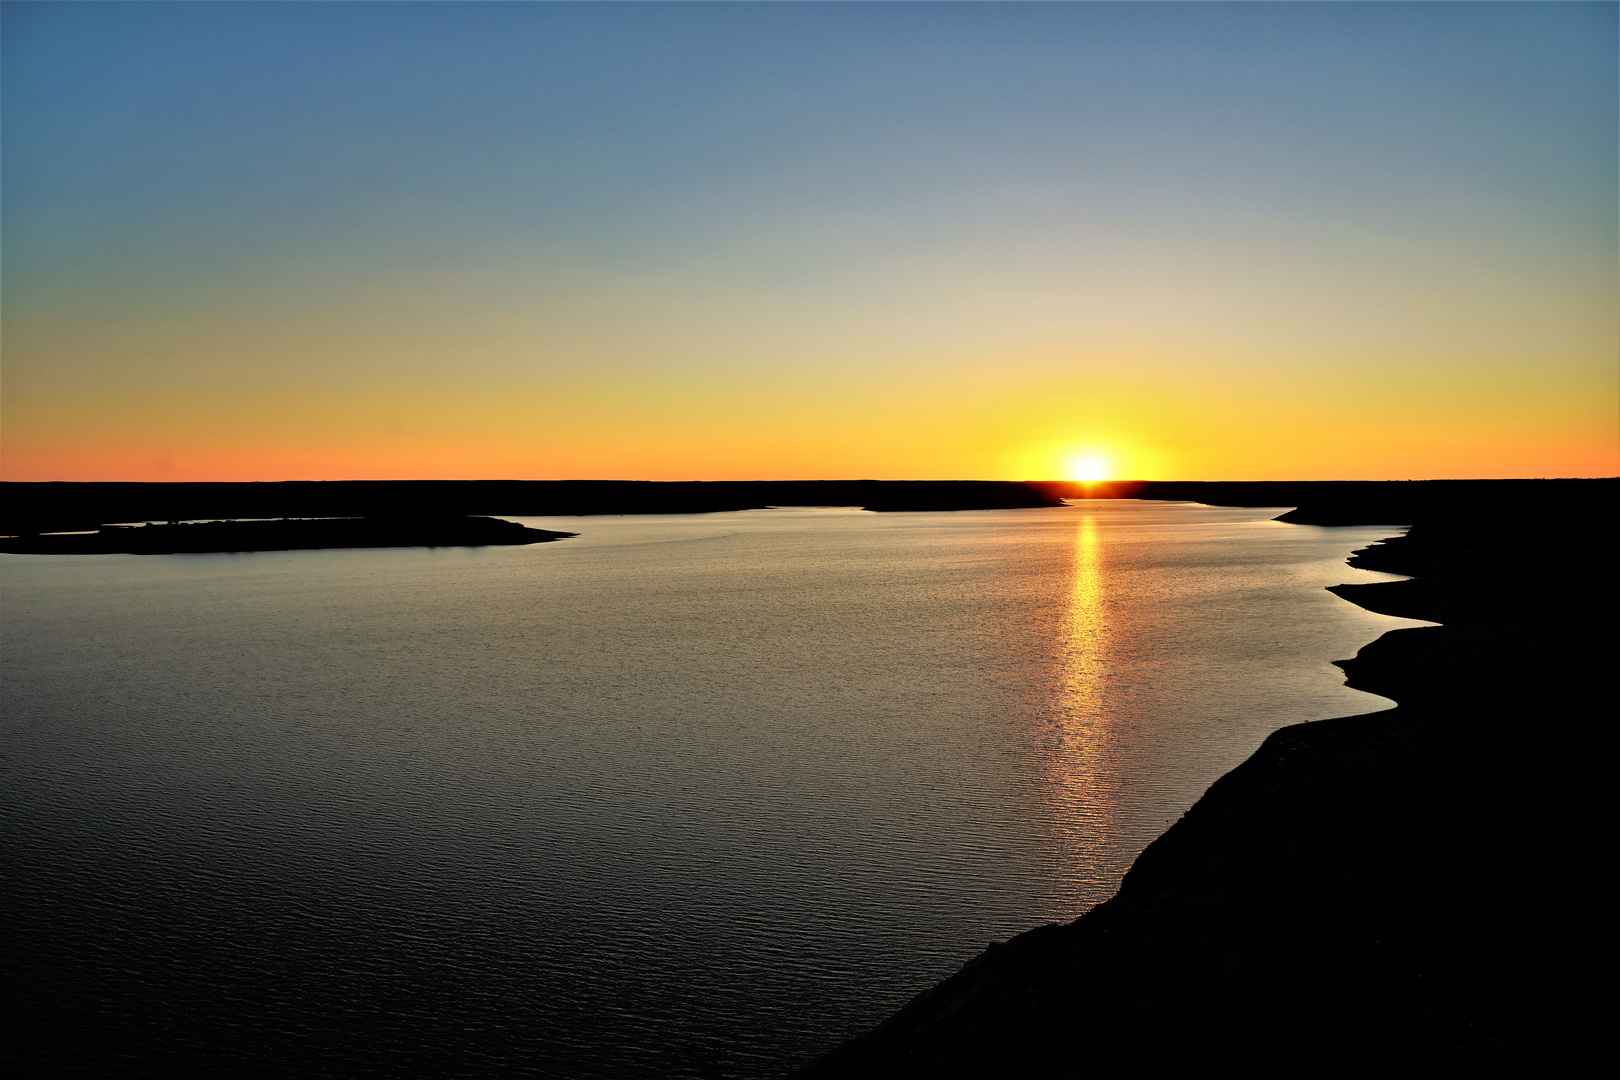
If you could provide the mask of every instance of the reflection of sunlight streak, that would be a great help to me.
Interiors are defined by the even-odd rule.
[[[1118,812],[1120,779],[1108,757],[1112,731],[1105,709],[1105,691],[1109,677],[1109,632],[1105,599],[1103,540],[1095,517],[1088,513],[1079,520],[1075,535],[1072,578],[1062,632],[1060,659],[1063,669],[1059,688],[1057,773],[1060,827],[1066,835],[1063,845],[1067,853],[1056,900],[1060,907],[1077,915],[1076,907],[1123,868],[1098,865],[1102,838],[1107,835]]]
[[[1065,749],[1070,753],[1085,753],[1087,732],[1100,720],[1106,634],[1103,606],[1103,588],[1098,532],[1095,519],[1088,514],[1081,519],[1076,532],[1073,578],[1066,624],[1065,713]]]

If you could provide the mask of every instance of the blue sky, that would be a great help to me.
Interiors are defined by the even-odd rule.
[[[480,475],[715,475],[818,475],[1033,475],[1087,446],[1159,475],[1487,474],[1614,470],[1620,455],[1617,340],[1617,7],[1613,4],[6,4],[3,9],[4,471],[8,477],[320,473],[425,469],[438,460]],[[1403,380],[1401,404],[1377,407],[1367,383]],[[1384,456],[1357,453],[1358,433],[1397,446]],[[1317,413],[1310,430],[1279,418]]]

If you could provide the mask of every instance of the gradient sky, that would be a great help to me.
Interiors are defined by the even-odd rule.
[[[1114,475],[1175,480],[1617,475],[1620,471],[1620,193],[1616,4],[553,5],[6,4],[0,17],[1,265],[0,475],[7,479],[1065,477],[1077,456],[1103,455]]]

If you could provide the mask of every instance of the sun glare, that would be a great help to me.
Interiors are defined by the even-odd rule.
[[[1069,480],[1089,483],[1103,481],[1110,478],[1111,462],[1105,457],[1095,454],[1087,454],[1074,457],[1068,463]]]

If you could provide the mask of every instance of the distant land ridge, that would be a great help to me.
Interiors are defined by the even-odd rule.
[[[543,516],[702,513],[784,506],[858,506],[877,511],[967,510],[1054,506],[1062,499],[1033,485],[998,481],[733,481],[707,482],[478,480],[474,481],[296,481],[261,483],[134,483],[100,482],[0,483],[0,535],[17,536],[49,532],[94,530],[104,524],[158,521],[431,515]]]
[[[17,536],[47,532],[92,531],[105,524],[210,520],[431,515],[529,517],[723,512],[777,506],[857,506],[876,511],[976,510],[1053,506],[1068,498],[1101,497],[1203,502],[1217,505],[1298,507],[1283,519],[1306,524],[1399,524],[1416,520],[1433,507],[1464,501],[1573,497],[1593,480],[1478,480],[1258,482],[1117,482],[1089,484],[1061,481],[901,481],[853,480],[668,482],[580,480],[356,481],[244,483],[0,482],[0,535]]]
[[[1211,505],[1244,507],[1295,507],[1277,519],[1294,523],[1322,525],[1406,525],[1435,515],[1452,516],[1468,508],[1506,501],[1591,498],[1610,481],[1586,479],[1471,479],[1465,480],[1355,481],[1126,481],[1091,484],[1051,481],[1030,482],[1030,486],[1052,495],[1069,498],[1104,497],[1198,502]]]

